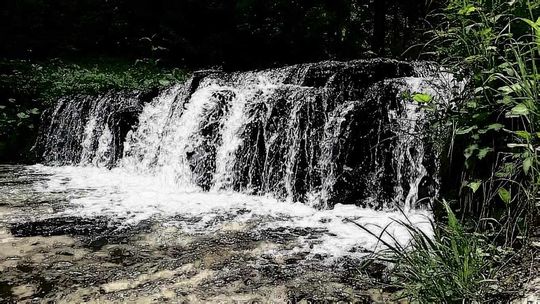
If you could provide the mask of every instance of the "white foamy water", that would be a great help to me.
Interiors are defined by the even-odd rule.
[[[230,189],[233,179],[234,167],[236,163],[236,153],[238,149],[242,144],[241,132],[248,118],[245,112],[245,107],[248,102],[254,102],[264,100],[267,96],[276,86],[271,83],[266,79],[261,76],[258,83],[241,89],[227,88],[233,92],[235,96],[232,101],[229,115],[226,118],[223,129],[220,131],[221,139],[223,143],[217,150],[216,157],[216,171],[214,174],[214,183],[213,190],[217,191],[224,189]]]
[[[68,191],[74,193],[81,192],[69,199],[69,207],[59,216],[81,216],[85,217],[106,216],[120,221],[126,225],[135,225],[141,221],[155,217],[169,219],[169,223],[180,226],[188,233],[211,233],[232,222],[255,224],[256,229],[262,230],[272,228],[306,228],[323,231],[322,236],[309,240],[299,240],[304,245],[293,250],[308,251],[311,255],[320,254],[335,257],[347,255],[362,255],[358,252],[350,253],[351,249],[360,247],[369,250],[376,250],[381,245],[376,238],[348,221],[352,220],[378,234],[386,227],[386,231],[404,244],[409,243],[410,235],[406,229],[393,221],[398,220],[407,220],[429,233],[431,228],[429,222],[430,212],[421,210],[410,211],[406,216],[397,212],[384,212],[365,209],[352,205],[337,205],[333,210],[317,210],[305,204],[282,202],[267,196],[257,196],[228,192],[215,192],[181,191],[176,187],[170,187],[153,177],[130,174],[119,168],[109,170],[101,168],[79,167],[51,167],[36,165],[27,168],[36,173],[42,173],[50,175],[45,182],[36,184],[36,190],[43,192]],[[200,217],[200,221],[174,220],[174,217],[185,219]],[[390,235],[384,235],[385,241],[391,241]]]

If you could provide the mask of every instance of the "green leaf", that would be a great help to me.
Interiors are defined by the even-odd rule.
[[[466,105],[467,107],[472,109],[477,108],[477,102],[473,101],[470,101],[466,103]]]
[[[483,183],[479,180],[477,181],[471,182],[466,185],[467,187],[471,189],[473,193],[476,193],[479,188],[482,184]]]
[[[527,115],[529,114],[529,110],[525,104],[521,103],[512,108],[507,114],[506,112],[506,117],[516,117],[520,116]]]
[[[527,157],[523,162],[523,170],[525,174],[528,174],[529,171],[532,166],[533,162],[533,161],[532,157]]]
[[[167,86],[170,85],[170,81],[165,79],[160,79],[159,82],[159,84],[163,86]]]
[[[478,9],[474,6],[470,4],[468,4],[468,5],[462,8],[458,11],[458,14],[467,16],[471,14],[472,13]]]
[[[466,148],[464,152],[464,156],[468,159],[474,154],[474,150],[475,152],[478,148],[478,145],[474,144]]]
[[[478,159],[481,160],[485,157],[488,153],[493,151],[493,149],[489,147],[485,147],[487,148],[483,148],[479,150],[478,155]]]
[[[29,115],[25,114],[27,113],[19,112],[21,113],[17,113],[17,117],[19,117],[21,119],[25,119],[29,118]]]
[[[501,187],[501,188],[498,189],[498,194],[500,198],[504,203],[508,205],[510,203],[511,199],[511,193],[506,189]]]
[[[515,75],[515,71],[511,63],[509,62],[505,62],[497,67],[508,75],[510,76],[514,76]],[[498,89],[501,90],[507,93],[511,93],[512,91],[511,87],[503,87]]]
[[[501,100],[497,100],[497,103],[504,104],[504,105],[508,105],[512,103],[513,102],[513,98],[512,97],[508,95],[504,95],[503,99]]]
[[[463,59],[466,63],[474,63],[475,61],[483,59],[481,55],[471,55],[473,56],[469,56]]]
[[[34,115],[38,115],[40,113],[38,109],[36,108],[32,108],[29,112]]]
[[[502,129],[505,126],[499,123],[494,123],[496,124],[492,124],[487,127],[487,130],[491,130],[498,131]]]
[[[458,128],[456,131],[456,135],[462,135],[467,134],[476,129],[477,129],[477,126],[470,126],[472,127],[464,128]]]
[[[530,140],[531,136],[531,134],[529,132],[520,130],[521,131],[516,131],[514,132],[517,136],[527,140]]]
[[[496,176],[499,177],[508,177],[512,175],[514,173],[516,166],[514,163],[506,163],[502,166],[504,167],[496,173]]]
[[[444,199],[442,203],[446,211],[448,219],[448,226],[455,232],[457,232],[461,230],[461,227],[457,218],[452,210],[448,204]]]
[[[520,18],[521,20],[525,22],[533,29],[535,33],[536,41],[538,52],[540,52],[540,18],[539,16],[536,22],[534,22],[531,20],[524,18]]]
[[[419,103],[428,103],[432,101],[432,96],[431,96],[428,94],[419,93],[415,93],[414,95],[413,93],[413,100]]]
[[[510,94],[515,92],[519,92],[523,90],[522,84],[520,83],[517,83],[507,86],[500,87],[498,90],[503,93],[506,94]]]

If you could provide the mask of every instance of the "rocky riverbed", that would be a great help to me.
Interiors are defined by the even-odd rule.
[[[0,234],[2,249],[0,256],[0,295],[5,302],[31,303],[38,302],[71,303],[112,301],[148,303],[157,302],[236,302],[249,303],[298,301],[302,300],[347,301],[363,299],[368,302],[371,298],[353,260],[341,259],[329,265],[317,259],[306,259],[304,253],[273,255],[266,252],[294,247],[294,238],[299,235],[307,235],[310,231],[267,231],[261,234],[250,233],[248,227],[231,225],[222,231],[206,236],[189,235],[174,227],[168,227],[158,220],[146,222],[129,230],[119,231],[105,229],[100,225],[109,225],[104,221],[89,222],[71,218],[23,224],[26,232],[19,230],[22,226],[3,223]],[[2,214],[10,212],[5,206]]]
[[[83,302],[190,303],[204,302],[241,303],[332,302],[338,301],[367,303],[382,302],[392,296],[380,289],[385,276],[383,265],[372,265],[361,271],[359,267],[362,248],[352,247],[349,254],[335,256],[311,251],[329,231],[320,227],[262,227],[263,216],[238,219],[250,210],[234,209],[208,220],[202,219],[208,215],[157,214],[133,224],[124,226],[122,219],[109,216],[77,216],[73,212],[67,213],[72,199],[89,194],[96,189],[79,189],[75,192],[66,187],[66,191],[43,191],[43,182],[50,179],[49,175],[18,166],[3,166],[0,171],[0,303],[79,303]],[[198,230],[184,228],[198,224]]]
[[[385,218],[395,218],[395,214],[378,213],[341,207],[331,211],[317,211],[301,206],[264,200],[264,211],[256,200],[239,204],[234,201],[247,197],[211,196],[185,196],[165,195],[165,201],[156,193],[144,194],[148,187],[134,196],[143,202],[135,204],[132,196],[126,197],[119,185],[130,181],[123,180],[117,184],[97,174],[94,181],[82,168],[67,174],[46,167],[0,166],[0,303],[284,303],[352,302],[357,303],[396,303],[398,291],[390,287],[387,266],[375,263],[365,265],[368,256],[378,243],[350,225],[351,219],[373,229],[377,223],[386,227]],[[493,285],[495,302],[534,303],[539,299],[539,237],[534,237],[526,247],[512,257]],[[219,198],[229,200],[212,206],[196,204],[201,200],[209,204]],[[399,236],[400,228],[396,226],[392,233]],[[138,188],[128,187],[130,194]]]

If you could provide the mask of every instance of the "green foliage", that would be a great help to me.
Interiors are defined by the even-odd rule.
[[[376,254],[375,258],[393,263],[395,265],[391,273],[391,284],[402,290],[399,297],[420,303],[445,303],[484,302],[492,284],[495,266],[503,257],[482,235],[466,232],[447,204],[443,203],[447,216],[447,222],[438,224],[432,222],[433,236],[415,227],[410,222],[398,222],[412,235],[412,242],[407,246],[403,246],[397,242],[385,242],[380,235],[375,235],[364,227],[360,227],[379,239],[387,248]]]
[[[428,103],[432,101],[432,96],[428,95],[430,94],[419,93],[415,93],[417,94],[413,94],[413,100],[419,103]]]
[[[0,105],[0,136],[6,136],[13,132],[15,128],[18,128],[23,126],[29,129],[35,129],[36,125],[34,124],[36,119],[39,119],[39,116],[41,113],[39,109],[34,107],[32,108],[28,108],[23,105],[17,104],[17,100],[10,98],[7,105]]]
[[[540,121],[539,52],[540,2],[525,0],[508,1],[500,0],[489,1],[481,0],[449,0],[446,9],[435,15],[437,26],[430,33],[432,39],[428,47],[448,67],[457,75],[467,80],[469,84],[468,92],[453,110],[450,120],[455,127],[453,142],[460,142],[465,163],[462,172],[463,184],[474,191],[462,191],[459,209],[463,215],[474,215],[482,218],[492,218],[489,227],[497,227],[507,244],[511,244],[517,236],[526,234],[527,226],[533,222],[538,211],[538,206],[535,202],[539,190],[540,174],[539,154],[540,150],[540,138],[536,135],[540,129]],[[481,185],[485,191],[476,192]]]
[[[53,101],[62,96],[73,94],[96,94],[110,89],[121,90],[144,90],[166,86],[174,82],[183,81],[187,75],[185,71],[178,69],[166,69],[158,67],[155,63],[145,60],[138,60],[134,62],[115,59],[103,59],[74,62],[65,62],[57,59],[38,63],[18,60],[7,60],[0,62],[1,69],[9,72],[0,76],[0,86],[12,89],[15,94],[30,95],[45,101]]]

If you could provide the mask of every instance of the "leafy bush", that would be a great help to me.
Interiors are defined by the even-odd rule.
[[[455,128],[453,142],[458,143],[456,151],[461,153],[464,163],[461,172],[462,183],[457,210],[464,215],[475,216],[480,220],[481,228],[492,228],[493,234],[507,244],[513,244],[517,237],[526,234],[528,226],[534,223],[538,210],[537,202],[540,180],[540,165],[538,155],[540,151],[540,89],[539,85],[540,75],[538,69],[540,49],[540,2],[525,0],[508,1],[502,0],[450,0],[445,10],[433,15],[438,25],[428,33],[433,37],[427,48],[436,54],[442,63],[449,67],[458,75],[469,80],[468,94],[452,109],[450,119]]]

